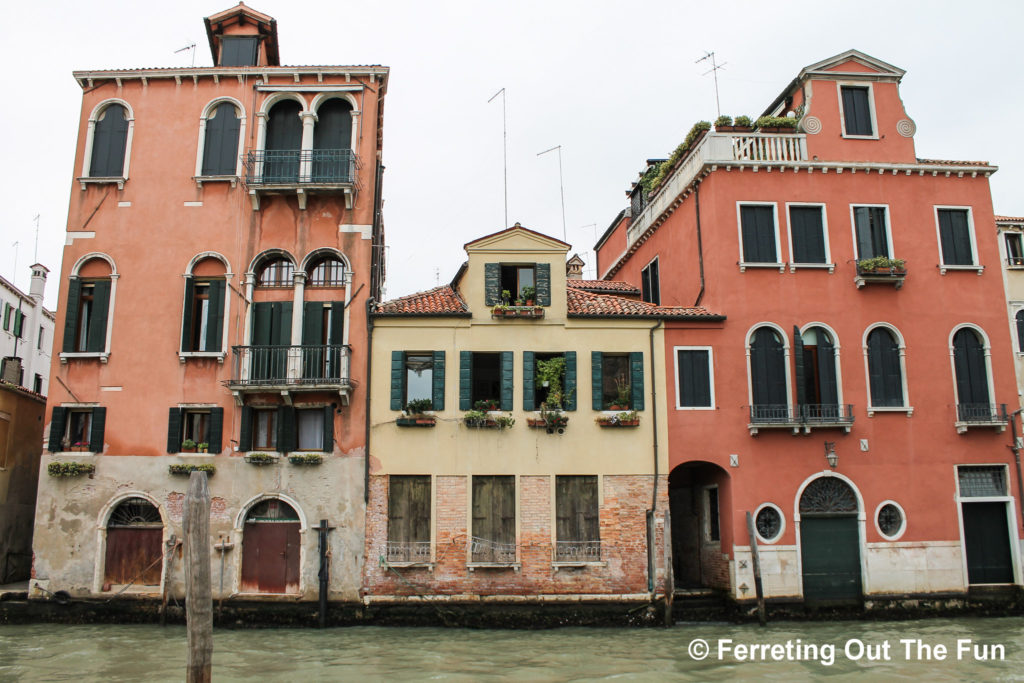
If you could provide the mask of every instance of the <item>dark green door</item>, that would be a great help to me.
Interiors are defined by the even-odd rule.
[[[284,380],[287,376],[287,354],[290,343],[292,312],[292,302],[260,302],[253,305],[253,327],[250,351],[250,378],[255,381],[271,382],[275,380]]]
[[[800,519],[801,552],[804,599],[806,603],[843,603],[858,602],[862,594],[860,557],[860,543],[857,517],[853,515],[805,516]]]
[[[967,556],[968,578],[970,584],[997,584],[1014,582],[1008,528],[1006,504],[1001,502],[986,502],[968,503],[962,503],[964,535]]]

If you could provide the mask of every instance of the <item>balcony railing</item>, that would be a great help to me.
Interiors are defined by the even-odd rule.
[[[350,348],[346,345],[314,345],[292,346],[259,345],[255,346],[236,346],[232,348],[233,355],[232,376],[227,385],[233,388],[286,388],[341,387],[350,386]]]
[[[481,538],[471,537],[471,561],[475,563],[502,564],[513,564],[516,560],[516,548],[515,544],[501,543]]]
[[[1008,417],[1005,404],[969,403],[959,403],[957,406],[957,418],[959,422],[984,424],[1005,423],[1008,421]]]
[[[431,560],[431,545],[429,541],[423,542],[398,542],[388,541],[386,548],[386,558],[389,563],[413,563],[417,564],[424,563],[429,563]]]
[[[791,428],[795,434],[802,430],[807,434],[814,428],[842,428],[849,432],[854,420],[852,412],[854,404],[802,404],[794,407],[787,404],[761,404],[749,406],[749,428],[752,435],[756,435],[759,428]]]
[[[358,163],[357,155],[351,149],[321,149],[319,150],[252,150],[247,153],[245,167],[245,183],[251,187],[272,186],[327,185],[350,185],[356,182]]]
[[[601,559],[601,546],[600,541],[557,541],[555,547],[555,554],[554,561],[557,563],[570,563],[599,562]]]

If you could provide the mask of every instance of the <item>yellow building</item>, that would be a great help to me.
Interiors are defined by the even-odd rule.
[[[667,495],[665,320],[722,321],[702,308],[658,306],[640,301],[640,291],[627,283],[579,280],[579,257],[566,262],[569,245],[518,225],[465,244],[468,259],[449,285],[377,305],[372,314],[367,556],[364,594],[368,603],[387,603],[415,593],[451,600],[531,601],[541,600],[645,601],[666,591],[665,538]]]

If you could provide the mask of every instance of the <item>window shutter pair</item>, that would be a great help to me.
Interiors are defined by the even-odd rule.
[[[230,175],[235,175],[240,126],[240,122],[234,105],[228,102],[223,102],[217,106],[213,116],[207,119],[205,133],[203,160],[201,171],[203,176]]]
[[[86,332],[86,343],[85,352],[103,352],[106,348],[106,333],[111,283],[109,279],[93,281],[93,302]],[[65,317],[64,336],[62,347],[62,351],[66,353],[76,352],[75,339],[81,301],[82,281],[74,276],[69,283]]]
[[[493,306],[502,303],[501,294],[501,263],[486,263],[484,276],[485,296],[485,302],[487,306]],[[536,304],[540,306],[551,306],[551,287],[550,264],[544,263],[535,263],[535,274]]]
[[[954,364],[955,368],[959,403],[990,404],[990,395],[983,346],[976,333],[972,329],[963,328],[957,332],[954,338]]]
[[[754,206],[741,206],[740,212],[743,247],[743,261],[750,263],[774,263],[778,261],[775,242],[775,230],[773,208],[769,206],[752,205]]]
[[[180,453],[183,432],[182,427],[184,416],[186,409],[172,406],[169,410],[167,446],[167,453]],[[222,450],[223,416],[223,407],[210,408],[210,417],[207,437],[208,449],[209,454],[217,454]],[[250,442],[251,440],[251,417],[250,419]]]
[[[885,328],[876,328],[869,333],[867,342],[871,404],[876,407],[899,407],[904,405],[899,347],[893,335]]]
[[[402,351],[392,351],[391,362],[391,379],[390,410],[399,411],[404,409],[403,400],[406,376],[405,362],[406,352]],[[433,362],[432,373],[432,410],[439,411],[444,409],[445,379],[445,351],[432,351]]]
[[[509,411],[513,410],[514,385],[513,380],[513,373],[514,367],[513,352],[504,351],[500,353],[500,410]],[[459,396],[459,409],[465,411],[473,409],[472,392],[472,367],[473,351],[460,351]]]
[[[886,209],[882,207],[854,207],[855,230],[857,239],[857,259],[865,259],[880,256],[889,257],[886,222]]]
[[[872,127],[869,102],[869,92],[867,88],[861,87],[841,87],[845,126],[846,135],[872,135]]]
[[[205,342],[206,350],[217,352],[221,351],[223,324],[224,301],[226,292],[226,282],[222,280],[212,280],[207,283],[209,285],[208,298],[207,328]],[[193,349],[192,336],[193,325],[200,325],[202,321],[194,319],[195,314],[194,305],[195,278],[186,276],[183,312],[182,337],[180,350],[184,352],[198,351],[197,347]]]
[[[969,225],[967,218],[967,211],[959,209],[938,209],[938,215],[942,260],[945,265],[974,265],[974,259],[970,241]]]
[[[89,173],[90,177],[119,177],[123,175],[123,171],[127,137],[129,124],[125,108],[118,104],[112,104],[105,108],[95,126],[93,136],[93,146]]]
[[[632,410],[641,411],[645,408],[643,352],[629,352],[630,380],[630,406]],[[592,382],[592,410],[603,410],[603,352],[594,351],[591,356]]]
[[[818,207],[790,207],[789,213],[790,223],[790,230],[793,252],[793,258],[796,263],[825,263],[826,259],[822,215],[822,209]]]
[[[61,407],[53,407],[48,447],[51,452],[60,452],[66,426],[67,415],[70,409]],[[90,431],[90,451],[97,452],[103,452],[105,428],[106,407],[98,406],[92,408],[92,415]]]
[[[710,353],[706,350],[693,349],[691,350],[678,350],[676,358],[679,389],[678,404],[683,407],[713,407],[711,402],[710,361]]]

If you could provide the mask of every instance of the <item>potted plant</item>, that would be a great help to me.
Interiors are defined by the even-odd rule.
[[[209,448],[209,444],[206,442],[201,442],[196,445],[198,452],[203,453],[208,453]]]
[[[476,401],[474,404],[474,409],[478,411],[495,411],[501,409],[498,400],[494,399],[482,399]]]
[[[83,441],[78,441],[73,444],[70,448],[70,452],[85,452],[89,451],[89,442]]]
[[[634,427],[639,426],[639,414],[635,411],[625,411],[610,415],[603,415],[596,418],[597,424],[602,427]]]
[[[88,474],[91,478],[95,471],[95,464],[91,463],[67,462],[50,462],[47,467],[47,471],[50,476],[59,477],[73,477]]]
[[[515,420],[510,413],[509,415],[505,416],[498,416],[493,419],[498,429],[503,429],[512,427],[515,423]]]
[[[758,131],[762,133],[791,133],[795,132],[797,125],[797,118],[769,116],[762,116],[757,119],[756,124]]]
[[[857,269],[859,274],[899,275],[903,275],[906,271],[904,259],[896,259],[885,256],[875,256],[875,257],[863,259],[857,261]]]
[[[526,286],[522,288],[520,295],[525,302],[525,306],[532,306],[534,305],[536,290],[534,286]]]
[[[307,465],[320,465],[323,460],[322,454],[316,453],[308,453],[304,454],[291,454],[288,459],[291,464],[304,466]]]
[[[486,410],[475,409],[466,412],[463,417],[463,421],[466,426],[470,428],[481,428],[496,427],[497,425],[495,421],[491,419]]]
[[[259,466],[270,465],[276,463],[277,457],[268,453],[260,452],[247,454],[245,457],[246,462]]]
[[[206,472],[209,476],[213,476],[216,470],[215,466],[211,464],[172,464],[168,466],[169,474],[183,476],[190,476],[191,472],[196,471]]]
[[[502,302],[505,306],[509,305],[510,301],[512,300],[512,296],[510,290],[504,289],[501,293]]]
[[[193,453],[196,452],[196,442],[191,439],[184,439],[181,444],[181,452]]]
[[[733,124],[732,132],[752,132],[754,129],[752,118],[744,115],[736,117]]]
[[[431,399],[424,398],[422,399],[415,399],[407,402],[404,409],[405,417],[398,418],[395,423],[399,426],[419,426],[430,427],[435,425],[436,421],[435,416],[424,414],[433,407],[433,403]]]
[[[629,382],[624,374],[621,373],[614,378],[617,393],[616,398],[605,403],[605,409],[610,410],[629,410],[631,403],[631,388]]]

